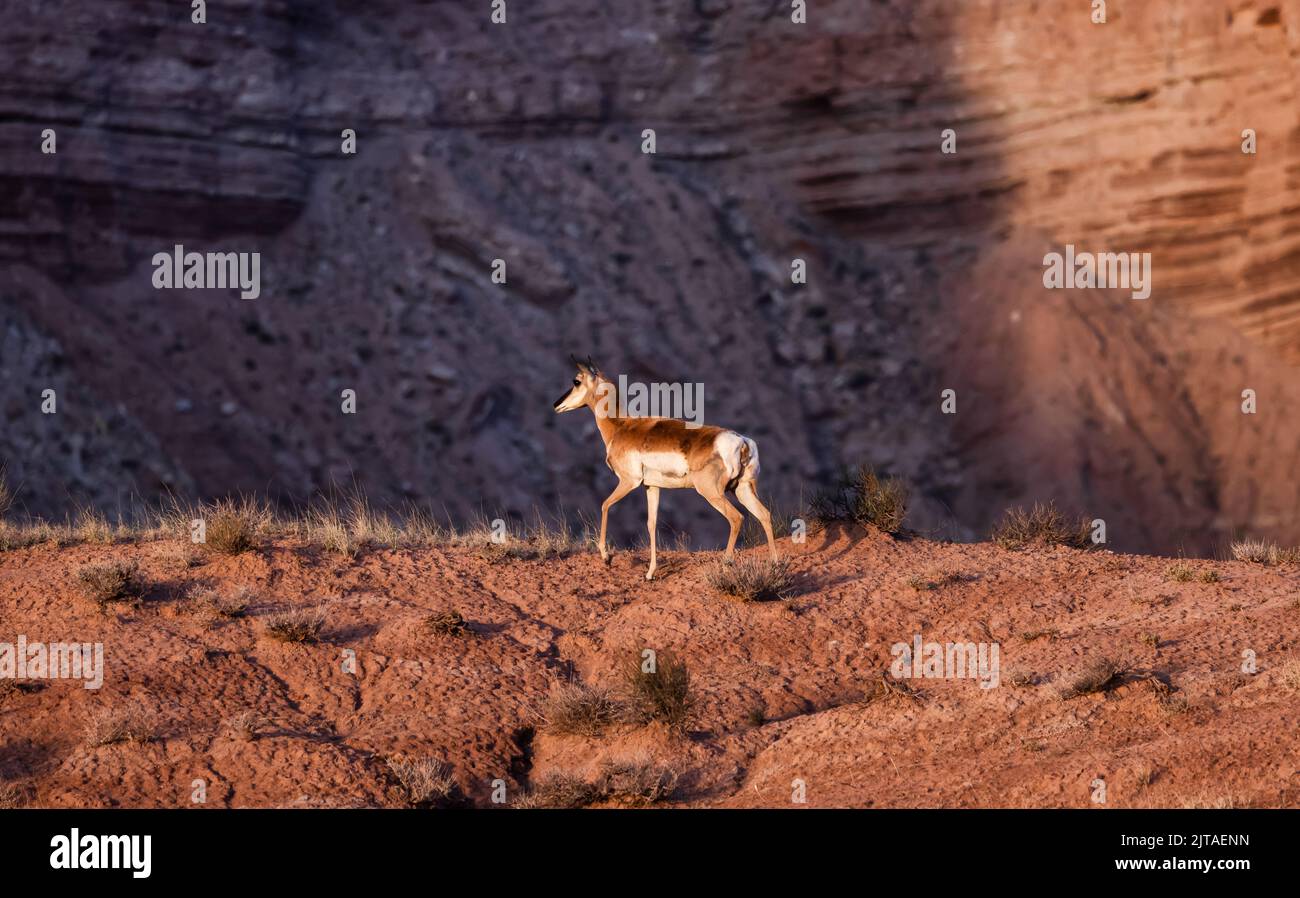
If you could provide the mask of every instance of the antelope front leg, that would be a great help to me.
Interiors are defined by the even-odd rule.
[[[601,523],[598,547],[602,559],[607,565],[610,561],[610,555],[606,547],[607,519],[609,510],[612,506],[623,498],[639,484],[629,480],[620,480],[618,485],[602,504],[601,513]]]
[[[647,500],[647,526],[649,534],[650,554],[649,567],[645,576],[647,580],[652,580],[657,565],[656,554],[657,511],[660,487],[655,486],[646,486]]]

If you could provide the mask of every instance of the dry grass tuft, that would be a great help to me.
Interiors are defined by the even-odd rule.
[[[26,807],[28,798],[27,793],[12,783],[5,782],[0,784],[0,810],[12,810]]]
[[[594,789],[601,800],[618,802],[628,805],[643,806],[668,798],[676,787],[679,777],[678,771],[670,767],[659,765],[646,758],[607,760],[600,765]]]
[[[655,763],[647,758],[637,758],[604,760],[597,769],[595,781],[590,783],[570,773],[554,773],[541,780],[530,792],[513,802],[514,808],[577,809],[601,802],[611,802],[627,806],[641,807],[670,798],[680,777],[676,769]]]
[[[138,703],[130,703],[118,708],[108,707],[94,711],[88,719],[85,731],[86,745],[93,747],[126,743],[144,744],[158,738],[159,725],[156,715]]]
[[[694,701],[687,664],[670,651],[662,649],[648,658],[633,650],[625,656],[620,671],[626,696],[626,716],[632,723],[643,724],[659,720],[671,730],[680,733],[686,731],[694,706]]]
[[[1280,547],[1275,543],[1263,540],[1248,539],[1231,543],[1231,553],[1235,560],[1266,565],[1294,564],[1300,562],[1300,548],[1292,547]]]
[[[904,681],[899,680],[885,673],[881,673],[878,677],[870,683],[864,693],[863,701],[868,704],[880,701],[897,701],[902,700],[909,701],[919,704],[925,700],[925,694]]]
[[[274,613],[267,617],[264,625],[266,634],[276,640],[288,643],[304,644],[317,642],[323,629],[326,615],[321,607],[288,609]]]
[[[85,566],[77,571],[77,583],[84,597],[103,609],[110,603],[136,600],[144,593],[144,586],[139,576],[139,568],[136,562],[119,561]]]
[[[1052,502],[1035,504],[1029,511],[1019,507],[1006,509],[1002,520],[994,529],[991,536],[994,542],[1003,549],[1017,550],[1037,542],[1047,545],[1063,545],[1078,548],[1089,548],[1093,545],[1090,535],[1091,529],[1089,521],[1082,517],[1071,520],[1058,511]]]
[[[1196,578],[1196,572],[1194,568],[1184,561],[1181,560],[1170,565],[1166,569],[1166,575],[1170,580],[1178,582],[1190,582]]]
[[[387,759],[388,769],[404,791],[408,803],[415,807],[432,807],[445,802],[451,798],[456,786],[448,765],[440,760],[428,757],[408,758],[399,756]]]
[[[458,612],[454,610],[446,610],[428,615],[424,620],[425,628],[438,635],[458,637],[472,634],[467,620]]]
[[[225,726],[232,736],[244,742],[250,742],[256,739],[258,730],[267,724],[266,719],[252,708],[237,713],[226,719]]]
[[[255,590],[245,585],[238,585],[224,592],[216,589],[201,589],[193,595],[194,608],[204,617],[210,620],[229,620],[242,617],[256,598]]]
[[[746,602],[785,600],[793,594],[793,577],[788,561],[781,559],[774,562],[769,558],[758,555],[737,557],[733,562],[719,561],[706,570],[705,579],[709,586],[721,594],[730,596]]]
[[[550,731],[560,734],[590,736],[598,736],[617,721],[622,714],[623,708],[608,688],[571,682],[556,684],[549,695],[543,714],[543,722]]]
[[[964,582],[970,578],[960,573],[932,570],[924,573],[911,575],[904,580],[905,584],[916,591],[934,591],[948,585]]]
[[[576,809],[588,806],[600,799],[595,787],[579,777],[569,774],[558,773],[549,775],[538,782],[529,792],[512,802],[512,807],[523,809]]]
[[[212,552],[225,555],[236,555],[256,548],[261,538],[271,529],[274,519],[272,512],[264,503],[250,498],[222,500],[202,508],[198,516],[205,521],[205,545]]]
[[[899,478],[891,477],[881,480],[870,466],[862,466],[842,476],[834,487],[814,495],[808,515],[819,528],[836,521],[852,521],[865,526],[869,525],[889,534],[897,534],[902,530],[909,494],[907,484]]]
[[[1105,657],[1090,664],[1077,674],[1061,692],[1062,699],[1069,699],[1088,694],[1103,692],[1114,687],[1128,670],[1128,665],[1113,658]]]

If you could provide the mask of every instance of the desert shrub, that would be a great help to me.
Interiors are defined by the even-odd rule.
[[[201,614],[211,619],[234,619],[244,615],[256,595],[249,586],[239,585],[225,592],[215,589],[201,589],[194,597],[195,604]]]
[[[733,562],[719,561],[706,570],[705,577],[707,584],[718,592],[747,602],[787,599],[793,592],[793,576],[788,562],[783,559],[773,561],[766,557],[750,555],[736,558]]]
[[[548,698],[543,715],[544,723],[549,730],[556,733],[589,736],[597,736],[620,718],[621,706],[609,689],[599,686],[591,686],[571,682],[556,684]]]
[[[612,800],[635,805],[649,804],[670,797],[678,782],[678,773],[673,768],[656,764],[645,758],[608,760],[600,765],[594,786],[594,790],[601,800]]]
[[[205,523],[205,545],[212,552],[225,555],[236,555],[254,549],[263,533],[270,527],[272,516],[268,507],[251,498],[221,500],[201,509],[201,516]]]
[[[1178,582],[1189,582],[1196,578],[1196,574],[1195,569],[1190,565],[1184,561],[1180,560],[1170,565],[1166,569],[1166,574],[1169,579]]]
[[[468,621],[458,612],[454,610],[444,610],[444,611],[432,613],[423,620],[425,628],[438,635],[457,637],[465,636],[471,633]]]
[[[1053,502],[1035,504],[1029,511],[1019,507],[1007,509],[1001,521],[992,532],[992,540],[1003,549],[1020,549],[1037,541],[1047,545],[1063,545],[1078,548],[1088,548],[1092,546],[1089,521],[1082,517],[1070,519],[1057,510]]]
[[[598,800],[599,796],[594,786],[577,776],[562,773],[550,775],[542,779],[527,793],[512,803],[514,808],[541,809],[575,809],[587,806]]]
[[[1300,562],[1300,548],[1288,547],[1281,547],[1274,543],[1263,540],[1249,539],[1233,542],[1231,546],[1231,552],[1235,560],[1267,565],[1290,564]]]
[[[1086,666],[1066,685],[1061,694],[1065,700],[1087,694],[1103,692],[1117,685],[1128,668],[1124,663],[1112,658],[1104,657]]]
[[[576,809],[599,802],[610,801],[633,806],[644,806],[670,797],[677,785],[679,774],[674,768],[657,764],[646,758],[604,760],[598,768],[594,782],[588,782],[582,778],[568,773],[554,773],[541,780],[525,795],[513,803],[514,808]]]
[[[694,704],[687,665],[668,649],[656,652],[652,663],[637,652],[629,652],[623,662],[621,671],[626,697],[626,714],[632,722],[643,724],[653,720],[662,722],[672,730],[680,732],[686,729]]]
[[[227,729],[233,736],[241,741],[250,742],[256,738],[258,730],[267,723],[265,718],[253,709],[247,709],[233,715],[225,720],[225,724]]]
[[[119,707],[106,707],[93,712],[88,719],[85,730],[86,745],[94,747],[124,743],[144,743],[157,739],[159,727],[156,715],[137,703],[129,703]]]
[[[85,566],[77,571],[77,582],[83,595],[102,609],[112,602],[135,600],[143,593],[143,584],[139,576],[138,564],[134,562],[117,561]]]
[[[27,793],[13,783],[3,782],[0,786],[0,810],[12,810],[25,807],[27,803]]]
[[[865,526],[869,525],[889,534],[898,534],[902,529],[909,493],[906,483],[899,478],[891,477],[881,480],[869,466],[862,466],[843,475],[834,487],[817,494],[812,501],[809,514],[816,525],[823,526],[834,521],[852,521]]]
[[[409,804],[416,807],[430,807],[446,801],[451,797],[456,785],[449,767],[440,760],[428,757],[413,758],[394,757],[387,760],[388,768],[401,787]]]
[[[322,608],[317,607],[288,609],[268,615],[264,625],[266,634],[276,640],[289,643],[312,643],[317,642],[325,624],[325,614]]]

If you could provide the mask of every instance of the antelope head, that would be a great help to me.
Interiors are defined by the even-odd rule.
[[[598,389],[602,379],[598,368],[589,356],[585,362],[570,356],[577,369],[571,388],[554,403],[555,412],[561,413],[580,408],[589,404],[593,398],[599,398]]]

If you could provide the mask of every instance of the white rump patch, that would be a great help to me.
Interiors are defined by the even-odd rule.
[[[758,452],[756,443],[751,439],[730,431],[724,431],[715,439],[714,450],[723,461],[729,480],[735,480],[744,474],[751,478],[758,475]],[[748,466],[742,466],[743,447],[748,447],[749,455]]]

